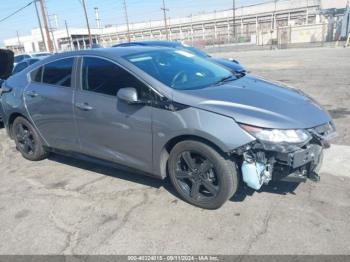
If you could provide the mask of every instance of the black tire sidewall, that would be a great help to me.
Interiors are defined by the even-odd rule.
[[[169,157],[168,164],[168,171],[170,179],[173,185],[180,196],[186,201],[196,206],[207,209],[216,209],[222,206],[228,199],[232,197],[237,190],[238,184],[238,179],[236,170],[236,166],[233,160],[226,159],[216,150],[212,147],[202,142],[194,141],[191,140],[178,143],[172,150]],[[197,201],[193,199],[183,192],[177,181],[175,173],[176,167],[176,163],[179,155],[185,151],[190,151],[197,152],[205,157],[213,163],[216,174],[219,181],[219,187],[220,189],[218,195],[213,199],[209,201]]]
[[[47,153],[43,147],[42,141],[38,133],[31,123],[26,119],[23,117],[17,117],[14,121],[12,127],[12,132],[16,145],[17,148],[24,158],[25,158],[32,161],[38,161],[42,160],[47,157]],[[32,133],[35,144],[35,150],[33,154],[27,154],[21,150],[20,151],[20,146],[15,133],[16,127],[18,124],[22,124],[26,126],[30,131]]]

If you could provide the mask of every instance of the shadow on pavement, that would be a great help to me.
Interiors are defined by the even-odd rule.
[[[328,111],[332,117],[334,119],[347,118],[345,117],[350,116],[350,110],[346,108],[342,107],[340,108],[332,109],[328,110]]]
[[[173,188],[169,179],[162,180],[150,176],[144,173],[119,165],[113,164],[113,166],[107,166],[97,161],[93,161],[89,158],[84,159],[84,157],[77,158],[53,153],[49,157],[50,160],[63,164],[73,166],[81,169],[88,170],[103,175],[141,184],[147,186],[157,188],[157,189],[162,187],[179,199],[179,196]],[[294,190],[298,187],[299,183],[294,183],[273,181],[268,185],[263,187],[258,191],[251,189],[241,182],[237,192],[230,200],[234,202],[242,202],[247,197],[264,192],[281,195],[294,194]]]
[[[295,183],[278,181],[272,181],[267,185],[263,186],[259,191],[255,191],[255,190],[248,187],[245,184],[241,183],[239,187],[237,192],[230,200],[234,202],[240,202],[244,201],[245,198],[254,195],[252,194],[257,194],[265,192],[273,194],[285,195],[290,194],[295,194],[295,190],[299,185],[299,183]]]
[[[152,177],[149,175],[140,171],[130,169],[130,168],[115,164],[112,166],[106,165],[99,161],[91,161],[91,159],[87,157],[81,157],[77,158],[53,153],[47,158],[52,161],[86,170],[88,170],[99,174],[104,175],[137,183],[147,186],[157,188],[163,187],[172,194],[176,195],[169,180],[167,179],[163,180],[156,178]]]

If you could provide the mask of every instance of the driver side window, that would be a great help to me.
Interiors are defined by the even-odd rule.
[[[83,57],[82,74],[82,89],[88,91],[112,96],[116,96],[119,89],[127,87],[132,87],[136,89],[138,93],[139,99],[149,99],[150,95],[149,88],[140,81],[135,77],[125,70],[117,65],[111,62],[104,59],[92,57]]]

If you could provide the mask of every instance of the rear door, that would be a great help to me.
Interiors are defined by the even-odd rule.
[[[145,105],[130,105],[123,101],[119,100],[116,95],[120,88],[129,87],[134,87],[138,91],[139,99],[149,99],[150,93],[150,89],[134,76],[113,62],[102,58],[94,57],[83,57],[81,63],[81,89],[78,88],[75,98],[75,109],[82,152],[102,159],[120,163],[139,169],[147,171],[151,171],[152,167],[152,107]]]
[[[79,145],[74,117],[73,104],[75,81],[75,58],[71,57],[54,61],[40,67],[30,73],[31,81],[24,91],[25,103],[31,118],[43,137],[51,147],[66,150],[79,150]]]

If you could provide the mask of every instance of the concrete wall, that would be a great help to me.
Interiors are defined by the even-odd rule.
[[[326,25],[324,24],[317,24],[313,25],[308,25],[296,26],[291,28],[291,39],[290,43],[294,44],[295,43],[304,43],[321,42],[325,40],[325,31]]]
[[[348,0],[322,0],[321,3],[321,8],[323,9],[340,8],[345,8],[347,4]]]

